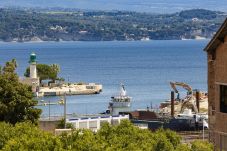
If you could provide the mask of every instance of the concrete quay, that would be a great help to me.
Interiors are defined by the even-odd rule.
[[[102,92],[102,85],[93,83],[84,84],[80,84],[77,83],[73,84],[68,85],[64,84],[60,86],[48,87],[39,87],[39,89],[37,93],[38,97],[47,96],[55,96],[72,95],[83,95],[96,94],[100,94],[98,93]]]

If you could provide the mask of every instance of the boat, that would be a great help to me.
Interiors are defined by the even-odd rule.
[[[115,115],[119,115],[121,111],[122,112],[126,112],[130,111],[131,103],[131,97],[127,96],[125,88],[123,84],[121,84],[120,87],[120,94],[116,96],[112,96],[111,99],[111,101],[109,103],[109,108],[108,106],[110,114]]]

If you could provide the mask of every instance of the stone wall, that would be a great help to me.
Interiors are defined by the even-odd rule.
[[[220,110],[220,85],[227,85],[227,36],[224,43],[220,44],[216,50],[216,51],[212,52],[208,52],[207,61],[208,59],[208,92],[209,112],[209,117],[210,141],[214,142],[217,148],[218,148],[222,145],[221,142],[221,137],[227,135],[227,113],[221,113]]]

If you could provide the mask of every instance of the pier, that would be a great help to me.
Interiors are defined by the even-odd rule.
[[[50,87],[40,87],[38,93],[37,91],[37,95],[38,97],[47,96],[55,96],[72,95],[83,95],[96,94],[100,94],[98,93],[102,92],[102,85],[100,84],[91,83],[85,84],[80,84],[77,83],[73,84],[69,84],[71,85],[64,84],[60,86]]]

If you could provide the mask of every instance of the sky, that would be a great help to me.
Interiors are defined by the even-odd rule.
[[[109,11],[114,10],[135,11],[140,12],[163,13],[172,13],[177,12],[188,9],[200,8],[212,10],[222,11],[226,12],[227,10],[227,0],[115,0],[111,1],[107,0],[0,0],[0,7],[16,7],[40,7],[44,8],[49,7],[53,7],[72,8],[86,10],[104,10]]]

